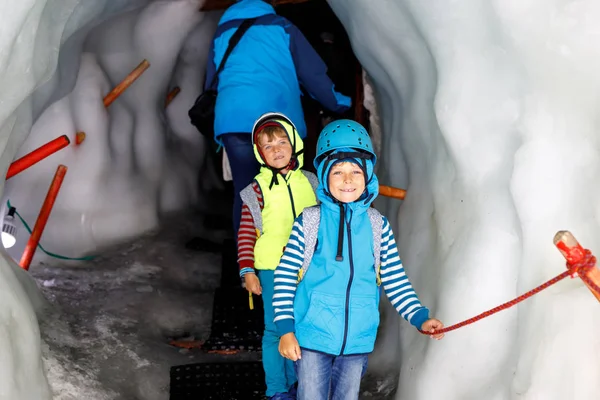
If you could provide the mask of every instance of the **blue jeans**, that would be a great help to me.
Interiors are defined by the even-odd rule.
[[[301,348],[301,359],[295,362],[298,378],[298,385],[297,400],[355,400],[359,399],[360,381],[366,371],[368,359],[368,354],[336,356]]]
[[[228,133],[218,137],[222,141],[227,154],[231,169],[234,189],[233,223],[234,235],[237,243],[237,235],[239,228],[241,216],[242,201],[239,194],[245,187],[251,183],[260,170],[260,166],[255,157],[252,144],[251,133]]]
[[[262,295],[264,310],[265,329],[262,341],[262,358],[266,381],[267,388],[266,395],[270,397],[278,393],[287,393],[290,387],[296,383],[296,377],[294,365],[292,361],[281,356],[278,350],[280,335],[274,322],[274,311],[272,302],[274,285],[274,271],[268,270],[258,270],[258,276],[262,289]]]

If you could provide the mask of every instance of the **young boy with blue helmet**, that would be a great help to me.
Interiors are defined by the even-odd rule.
[[[373,350],[379,323],[379,309],[380,285],[400,315],[418,329],[431,332],[444,327],[440,321],[429,317],[429,310],[422,306],[403,268],[389,221],[370,206],[378,194],[379,183],[374,171],[376,157],[369,135],[359,123],[348,120],[338,120],[327,125],[319,136],[315,161],[319,183],[316,196],[321,202],[320,206],[306,208],[296,220],[284,253],[274,275],[275,284],[273,299],[275,322],[281,336],[279,351],[285,357],[295,362],[298,379],[298,400],[358,399],[361,378],[366,370],[368,354]],[[432,333],[432,338],[441,339],[444,335]]]
[[[256,295],[262,295],[263,299],[265,328],[262,343],[262,360],[265,373],[266,387],[266,395],[272,400],[295,400],[295,389],[296,377],[293,362],[280,356],[278,349],[280,336],[274,322],[274,310],[272,304],[274,281],[274,271],[278,264],[290,234],[295,219],[305,207],[317,204],[315,190],[318,184],[316,176],[310,172],[302,170],[304,144],[293,122],[282,113],[266,113],[255,122],[252,132],[252,140],[255,156],[261,167],[260,172],[254,178],[253,182],[241,191],[240,195],[243,203],[241,223],[238,233],[238,260],[240,267],[240,275],[243,279],[247,290]]]

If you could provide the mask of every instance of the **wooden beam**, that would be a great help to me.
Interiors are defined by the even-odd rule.
[[[204,6],[199,10],[204,12],[208,11],[212,11],[225,9],[236,2],[233,0],[206,0]],[[311,0],[275,0],[270,3],[274,6],[277,6],[285,4],[297,4],[306,2]]]

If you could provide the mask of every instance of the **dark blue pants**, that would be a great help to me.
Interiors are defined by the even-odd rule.
[[[234,202],[233,211],[234,235],[237,244],[237,235],[240,223],[242,202],[239,194],[245,187],[251,183],[260,170],[260,166],[255,157],[251,139],[251,133],[229,133],[218,137],[222,141],[227,154],[231,168],[234,190]]]

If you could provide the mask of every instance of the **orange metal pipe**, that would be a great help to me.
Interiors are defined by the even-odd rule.
[[[30,264],[32,260],[51,212],[65,175],[67,171],[67,167],[63,165],[59,165],[57,169],[37,219],[20,261],[20,265],[24,270],[29,270]]]
[[[176,87],[170,91],[167,96],[165,102],[165,108],[169,105],[174,98],[179,94],[181,90],[179,87]]]
[[[69,138],[65,135],[63,135],[45,144],[11,163],[8,169],[5,180],[7,180],[26,169],[70,144]]]
[[[574,264],[582,261],[585,254],[585,250],[574,237],[570,231],[558,231],[554,238],[553,242],[566,259],[568,263]],[[600,286],[600,271],[597,264],[595,266],[587,271],[586,275],[595,285]],[[584,281],[584,283],[596,298],[600,302],[600,293],[598,293]]]
[[[150,64],[145,58],[135,69],[104,98],[104,106],[108,107],[129,87],[138,79],[145,70],[149,68]]]
[[[406,190],[389,186],[383,185],[379,185],[379,194],[388,197],[390,197],[401,200],[404,200],[406,195]]]

